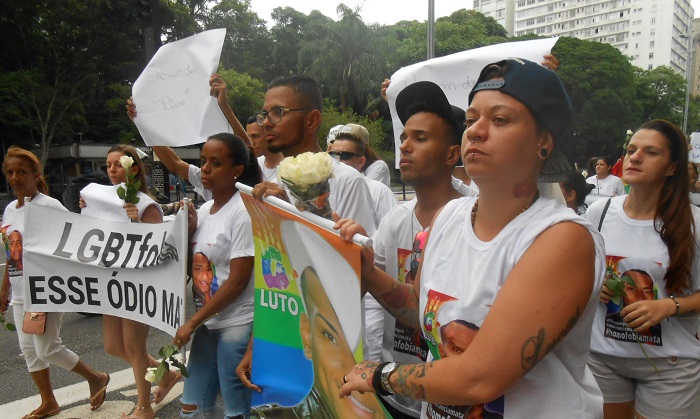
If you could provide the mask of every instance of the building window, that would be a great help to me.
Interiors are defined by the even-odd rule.
[[[655,58],[654,57],[654,53],[649,53],[649,54],[648,58],[651,59]]]
[[[653,65],[651,64],[648,65],[648,70],[652,70],[653,69]]]
[[[653,48],[655,43],[654,41],[650,41],[650,45],[649,43],[650,48]]]

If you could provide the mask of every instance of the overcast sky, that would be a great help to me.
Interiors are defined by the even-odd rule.
[[[428,0],[299,0],[251,0],[252,9],[271,26],[272,21],[270,14],[274,8],[288,6],[306,14],[315,9],[320,11],[325,15],[335,20],[338,18],[336,11],[337,5],[342,2],[353,9],[358,5],[363,6],[360,13],[365,23],[371,23],[392,24],[402,20],[416,20],[423,21],[427,20],[428,10]],[[473,0],[435,0],[435,14],[436,18],[449,15],[453,12],[462,8],[472,9]],[[695,11],[695,16],[700,18],[700,0],[691,0],[691,4]]]

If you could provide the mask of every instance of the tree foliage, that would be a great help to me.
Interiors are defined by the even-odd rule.
[[[138,17],[138,5],[132,0],[0,0],[0,33],[5,41],[0,53],[0,138],[6,146],[17,143],[29,148],[39,145],[38,153],[44,162],[50,144],[74,142],[78,139],[106,142],[127,142],[139,135],[124,113],[124,102],[130,95],[131,85],[145,66],[143,23]],[[339,3],[336,16],[326,16],[315,10],[306,14],[289,7],[273,9],[270,26],[251,10],[250,0],[160,0],[161,41],[171,42],[211,28],[227,28],[220,70],[229,87],[229,99],[241,121],[261,108],[265,83],[279,75],[306,74],[319,80],[326,103],[320,141],[324,142],[327,128],[338,123],[357,122],[369,126],[374,148],[388,158],[393,151],[387,105],[379,96],[380,82],[401,67],[425,60],[427,25],[426,21],[404,21],[391,25],[365,24],[358,10]],[[609,45],[563,37],[553,49],[562,64],[559,73],[570,94],[575,108],[573,129],[576,141],[571,152],[579,163],[594,155],[616,153],[626,130],[635,128],[644,120],[661,117],[682,125],[685,97],[684,79],[667,68],[636,70],[620,52]],[[464,8],[435,21],[435,55],[441,56],[508,40],[505,31],[494,19]],[[689,129],[700,129],[700,99],[690,98]]]
[[[573,126],[574,143],[571,152],[575,160],[582,164],[591,156],[611,154],[617,155],[626,131],[639,125],[639,107],[636,101],[636,87],[634,81],[634,69],[627,58],[611,45],[564,37],[559,39],[553,51],[562,65],[558,72],[571,98],[574,107]]]

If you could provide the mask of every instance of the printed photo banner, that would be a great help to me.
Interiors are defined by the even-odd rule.
[[[407,86],[419,81],[432,81],[440,86],[451,104],[466,110],[468,106],[468,96],[475,84],[482,69],[488,64],[512,57],[522,58],[539,63],[543,61],[543,56],[550,53],[559,37],[504,43],[487,46],[432,59],[401,68],[391,76],[391,83],[387,93],[387,97],[391,113],[395,140],[396,168],[399,168],[400,150],[400,136],[403,129],[403,125],[398,117],[395,106],[396,98],[401,90]]]
[[[134,122],[147,145],[181,146],[201,143],[205,141],[209,135],[220,132],[229,132],[230,128],[215,98],[210,95],[209,79],[217,70],[227,29],[213,29],[164,45],[158,50],[134,84],[132,92],[138,112]]]
[[[352,417],[379,418],[390,417],[374,394],[357,394],[341,399],[337,395],[344,374],[362,359],[362,316],[360,293],[360,248],[357,244],[344,242],[336,233],[321,226],[325,220],[312,214],[301,213],[289,204],[275,198],[267,198],[264,202],[254,199],[250,194],[250,188],[238,184],[245,204],[251,216],[255,241],[255,313],[253,343],[252,381],[262,388],[262,393],[253,392],[251,417],[266,417],[286,411],[295,417]]]
[[[187,251],[187,215],[185,211],[179,211],[174,221],[160,224],[113,222],[29,203],[26,212],[27,221],[23,241],[25,311],[102,313],[130,319],[155,327],[173,336],[180,325],[184,322],[185,274]]]

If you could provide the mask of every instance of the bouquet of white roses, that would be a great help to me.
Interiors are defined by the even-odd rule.
[[[137,194],[141,186],[141,181],[135,181],[135,174],[130,171],[130,169],[133,165],[134,161],[130,156],[124,155],[119,160],[120,164],[126,172],[127,180],[125,184],[126,187],[119,186],[117,190],[117,195],[127,203],[137,204],[140,200]]]
[[[307,152],[294,157],[287,157],[278,165],[278,176],[287,187],[294,198],[296,207],[300,210],[306,210],[325,218],[331,219],[332,210],[328,201],[330,193],[329,180],[333,173],[333,161],[331,156],[323,152],[315,153]]]

